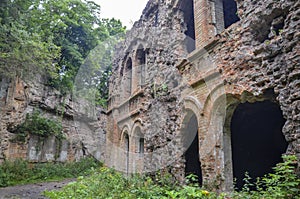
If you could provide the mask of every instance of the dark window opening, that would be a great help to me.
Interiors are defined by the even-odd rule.
[[[121,67],[120,72],[120,76],[122,77],[123,76],[124,68],[125,67]]]
[[[125,148],[126,152],[129,152],[129,138],[128,134],[125,134],[124,139]]]
[[[140,85],[144,85],[145,84],[146,68],[146,53],[143,49],[142,47],[137,50],[136,58],[137,64],[137,65],[139,68],[140,74],[138,75],[140,75],[139,79],[140,81]]]
[[[132,62],[131,58],[129,58],[126,63],[126,70],[127,72],[132,70]]]
[[[146,60],[145,51],[142,49],[138,49],[137,52],[137,59],[138,65],[142,65],[145,64]]]
[[[236,180],[236,188],[240,190],[244,184],[245,173],[248,172],[254,183],[257,177],[262,177],[266,174],[272,172],[272,168],[278,163],[281,162],[281,155],[287,150],[287,143],[282,132],[282,128],[285,122],[280,108],[277,104],[270,101],[265,101],[261,102],[240,104],[234,112],[231,121],[231,136],[232,154],[233,176]],[[255,190],[255,187],[251,188]]]
[[[154,26],[157,27],[158,25],[158,16],[159,12],[157,11],[155,15],[155,21]]]
[[[185,42],[188,53],[193,52],[191,51],[195,50],[195,32],[194,13],[194,4],[193,0],[183,0],[181,4],[181,10],[183,11],[184,15],[184,22],[185,22],[187,26],[187,31],[186,29],[185,34],[187,37]]]
[[[237,5],[235,1],[233,0],[223,0],[223,7],[224,21],[224,25],[225,29],[227,28],[234,23],[235,23],[240,20],[240,19],[237,14]]]
[[[140,154],[144,154],[144,138],[140,138],[139,141],[139,152]]]
[[[129,137],[127,133],[127,131],[124,135],[124,142],[125,156],[126,156],[125,159],[125,171],[128,176],[129,170],[129,152],[130,148]]]
[[[198,182],[201,186],[202,184],[202,175],[201,166],[199,158],[199,141],[197,127],[198,127],[197,123],[197,119],[195,115],[190,119],[190,120],[187,128],[190,128],[185,132],[190,134],[188,135],[190,136],[194,136],[193,140],[189,147],[185,153],[185,176],[189,176],[191,174],[196,175],[198,178]],[[195,132],[191,132],[188,130],[197,131]]]
[[[133,59],[129,58],[126,63],[126,80],[127,78],[126,82],[125,87],[126,85],[125,89],[128,97],[129,96],[131,95],[132,87],[132,60]]]

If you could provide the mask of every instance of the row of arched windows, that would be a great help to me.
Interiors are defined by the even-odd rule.
[[[120,76],[122,77],[122,81],[123,89],[122,87],[123,93],[123,98],[127,99],[129,97],[138,89],[142,87],[145,83],[146,75],[146,52],[142,45],[140,45],[133,55],[135,55],[133,60],[130,56],[126,57],[124,61],[120,71]]]

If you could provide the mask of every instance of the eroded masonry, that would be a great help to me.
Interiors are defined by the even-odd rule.
[[[21,158],[34,162],[59,162],[74,161],[90,155],[127,174],[138,172],[169,172],[181,183],[188,174],[196,174],[200,184],[219,190],[232,190],[234,178],[239,189],[243,184],[242,180],[246,171],[254,178],[270,172],[272,167],[281,160],[282,153],[295,154],[298,158],[298,174],[300,175],[300,50],[299,42],[300,16],[300,1],[294,0],[150,0],[144,10],[140,19],[128,33],[124,41],[117,47],[112,78],[110,80],[110,94],[108,110],[97,108],[81,98],[62,94],[46,85],[42,77],[36,77],[27,82],[20,79],[11,80],[0,76],[0,162]],[[58,139],[53,135],[42,138],[29,132],[22,142],[15,142],[16,134],[12,129],[25,121],[26,114],[32,114],[35,110],[40,112],[42,117],[62,122],[64,139]]]
[[[243,185],[242,179],[247,170],[252,177],[262,176],[270,172],[272,167],[281,160],[281,155],[285,153],[296,154],[300,160],[300,60],[299,35],[300,2],[295,0],[260,0],[150,0],[144,10],[140,19],[128,33],[126,39],[119,47],[114,62],[114,71],[110,83],[110,94],[107,123],[106,146],[106,164],[126,173],[141,172],[152,172],[160,169],[171,172],[180,182],[190,173],[198,175],[200,184],[213,185],[216,189],[231,190],[236,177],[238,187]]]

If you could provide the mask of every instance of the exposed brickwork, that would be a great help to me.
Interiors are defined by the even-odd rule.
[[[133,172],[137,170],[136,165],[142,166],[145,172],[163,169],[170,171],[179,180],[183,180],[185,163],[183,156],[185,148],[182,137],[188,132],[186,123],[193,113],[197,116],[199,139],[199,153],[204,184],[212,185],[216,188],[226,190],[232,189],[232,170],[230,142],[230,119],[237,104],[248,101],[252,102],[266,100],[276,101],[279,105],[287,122],[284,126],[283,133],[289,144],[287,152],[296,154],[300,160],[300,148],[299,141],[300,137],[299,78],[299,13],[300,3],[292,0],[284,1],[267,0],[259,1],[237,1],[240,21],[223,30],[222,7],[221,1],[200,0],[194,1],[195,15],[196,50],[188,55],[184,40],[186,27],[180,7],[185,0],[173,1],[159,1],[151,0],[147,5],[140,20],[136,22],[119,49],[114,62],[114,72],[110,85],[110,104],[108,114],[107,146],[107,164],[126,172]],[[124,87],[127,83],[124,67],[124,61],[129,57],[133,58],[133,82],[131,96],[124,97]],[[133,127],[138,122],[140,123],[143,135],[138,135],[145,138],[145,153],[142,160],[134,161],[138,156]],[[146,76],[144,85],[138,85],[139,65],[135,58],[139,47],[146,51]],[[125,131],[129,136],[130,152],[127,160],[124,154],[123,135]]]

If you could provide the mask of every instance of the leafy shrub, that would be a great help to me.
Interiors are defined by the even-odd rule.
[[[101,199],[112,198],[125,198],[129,199],[144,198],[155,198],[159,199],[182,198],[188,199],[197,198],[211,198],[216,197],[216,195],[207,191],[201,189],[196,185],[191,185],[182,187],[171,184],[169,180],[161,176],[161,179],[158,174],[154,180],[150,176],[134,175],[130,177],[126,177],[122,174],[115,171],[115,170],[104,167],[94,172],[94,174],[85,178],[79,177],[77,182],[73,182],[69,184],[60,191],[46,191],[45,195],[51,199],[80,198],[97,198]]]
[[[10,186],[12,185],[28,183],[36,182],[45,181],[59,180],[67,178],[74,178],[81,175],[87,175],[91,172],[91,168],[95,168],[100,166],[103,164],[92,158],[86,158],[77,162],[63,163],[45,163],[31,164],[27,161],[19,159],[12,161],[5,161],[0,167],[0,187]]]
[[[275,173],[267,175],[263,178],[258,180],[255,184],[258,190],[252,191],[248,187],[253,185],[246,184],[242,192],[224,193],[218,194],[204,190],[199,187],[197,183],[192,183],[198,181],[191,175],[188,180],[192,184],[181,186],[175,183],[171,183],[169,176],[161,175],[157,174],[152,178],[148,176],[136,175],[130,177],[126,177],[120,173],[105,167],[94,171],[93,175],[86,177],[79,177],[77,182],[73,182],[68,185],[59,191],[46,191],[45,195],[52,199],[62,199],[69,198],[73,199],[80,198],[96,198],[100,199],[109,198],[122,198],[133,199],[140,198],[179,199],[222,199],[226,198],[237,199],[245,198],[254,199],[287,199],[291,198],[299,199],[300,191],[300,182],[295,173],[296,156],[283,156],[284,162],[277,165],[274,169]]]
[[[250,183],[250,176],[246,177],[245,182],[246,182],[241,192],[235,192],[232,197],[237,198],[241,198],[262,199],[260,198],[269,199],[300,199],[300,180],[297,176],[295,171],[297,164],[297,157],[293,155],[283,155],[283,163],[278,163],[274,168],[274,172],[264,176],[263,178],[258,178],[255,184]],[[251,187],[255,187],[256,189],[255,191],[251,191]]]
[[[61,122],[42,117],[38,111],[35,111],[31,114],[27,114],[26,117],[25,121],[21,124],[15,127],[12,131],[12,132],[17,134],[16,138],[13,141],[25,142],[26,138],[29,134],[34,135],[41,136],[39,137],[45,138],[49,136],[53,135],[60,140],[63,139],[62,128]]]
[[[8,186],[9,185],[14,184],[15,181],[20,181],[29,177],[30,170],[29,166],[27,162],[20,160],[22,159],[18,159],[14,161],[4,161],[2,165],[0,167],[0,187]]]

